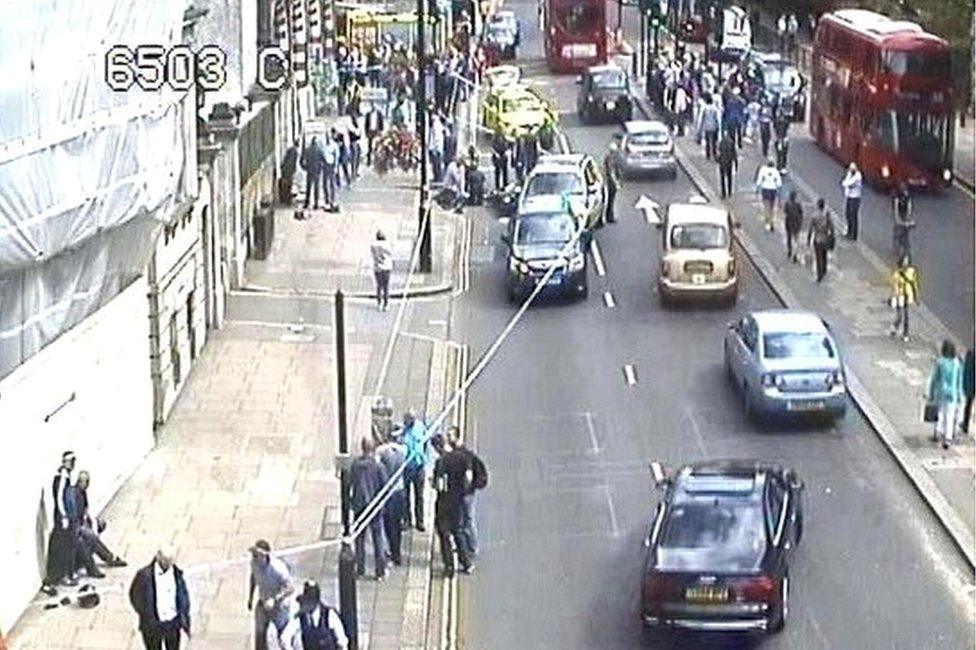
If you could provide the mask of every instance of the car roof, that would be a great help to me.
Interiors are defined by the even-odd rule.
[[[827,333],[827,329],[821,318],[813,312],[787,309],[776,309],[753,312],[750,314],[755,320],[760,330],[767,332],[786,332],[801,331],[817,333]]]
[[[537,166],[568,167],[572,167],[581,168],[587,158],[586,154],[578,153],[565,153],[563,154],[545,154],[539,157],[537,161]]]
[[[623,126],[626,133],[630,134],[654,132],[669,132],[668,128],[663,121],[655,120],[631,120],[624,122]]]
[[[729,218],[727,210],[723,207],[714,206],[706,204],[684,203],[675,203],[668,206],[667,219],[669,225],[693,223],[712,223],[727,224]]]

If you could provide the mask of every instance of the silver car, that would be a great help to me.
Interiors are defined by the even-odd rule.
[[[663,172],[673,180],[677,175],[677,166],[674,149],[674,143],[668,127],[661,121],[636,120],[624,122],[623,131],[614,135],[610,145],[609,158],[619,177],[623,178],[641,173]]]
[[[814,313],[794,310],[769,310],[747,314],[738,321],[729,323],[724,340],[724,364],[730,380],[740,391],[747,417],[772,414],[824,413],[836,417],[845,415],[847,402],[844,370],[840,352],[825,322]]]

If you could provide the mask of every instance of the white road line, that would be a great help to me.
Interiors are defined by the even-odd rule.
[[[598,454],[601,450],[599,445],[599,441],[597,437],[593,420],[593,414],[588,411],[583,414],[591,444],[591,452],[594,454]]]
[[[824,648],[829,648],[829,644],[818,623],[814,615],[809,615],[808,619],[818,639],[822,644]]]
[[[685,413],[687,418],[691,424],[691,427],[695,435],[696,441],[702,456],[708,456],[704,440],[697,422],[690,408],[686,406]]]
[[[590,247],[597,273],[599,276],[603,276],[607,273],[597,244],[595,240],[593,240]]]
[[[605,290],[604,295],[604,302],[608,308],[614,308],[616,305],[615,301],[611,292]]]
[[[445,339],[435,337],[423,334],[403,331],[399,335],[405,338],[410,338],[433,343],[446,343]]]
[[[634,386],[637,382],[636,374],[634,366],[631,364],[626,364],[623,368],[624,375],[628,386]]]
[[[270,321],[235,319],[226,319],[227,323],[235,325],[264,327],[286,329],[297,333],[305,329],[313,329],[325,331],[332,331],[332,325],[322,325],[311,323],[299,323],[301,324]],[[347,325],[346,332],[355,331]],[[295,332],[296,326],[300,326],[301,329]]]
[[[428,325],[434,326],[447,327],[447,320],[441,319],[430,319],[427,321]]]
[[[619,537],[619,531],[616,513],[609,484],[610,483],[604,483],[605,494],[606,496],[611,526],[611,533],[613,537]]]

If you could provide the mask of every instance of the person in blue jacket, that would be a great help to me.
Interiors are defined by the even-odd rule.
[[[723,110],[722,123],[735,142],[738,148],[742,148],[742,134],[744,126],[745,110],[745,103],[738,88],[734,88],[725,102]]]
[[[937,360],[930,378],[926,397],[929,402],[937,404],[938,410],[934,440],[941,440],[942,448],[947,449],[952,443],[955,431],[960,419],[960,410],[963,404],[963,370],[961,360],[957,357],[955,346],[951,341],[945,340],[942,345],[940,356]]]
[[[409,523],[412,513],[412,520],[417,530],[421,532],[425,531],[424,522],[424,497],[423,493],[426,468],[430,459],[429,445],[430,435],[424,423],[417,419],[415,411],[411,409],[406,412],[403,417],[403,425],[402,440],[406,448],[406,465],[403,476],[406,501],[406,517]]]

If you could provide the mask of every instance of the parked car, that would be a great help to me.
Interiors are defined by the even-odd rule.
[[[718,298],[730,306],[737,301],[738,281],[736,258],[733,250],[732,221],[731,215],[725,208],[695,203],[677,203],[668,206],[664,222],[657,225],[662,229],[662,250],[658,281],[659,298],[663,304],[669,304],[679,297],[699,297]]]
[[[724,340],[724,360],[726,371],[735,388],[741,391],[744,411],[748,415],[825,413],[837,417],[843,417],[847,407],[845,374],[840,350],[823,320],[811,312],[778,309],[750,313],[728,325]]]
[[[557,154],[540,156],[536,165],[527,176],[519,201],[520,210],[530,200],[536,197],[550,195],[559,197],[569,204],[574,214],[578,215],[582,226],[591,229],[606,224],[607,190],[601,167],[592,157],[586,154]]]
[[[657,489],[664,490],[645,541],[646,553],[641,585],[641,617],[649,628],[680,628],[711,631],[752,631],[779,632],[784,628],[789,614],[790,562],[803,534],[802,494],[805,486],[794,470],[761,461],[719,461],[685,465],[671,476],[659,463],[651,463]]]
[[[513,302],[520,302],[530,294],[538,282],[552,266],[556,267],[543,290],[586,299],[588,293],[586,249],[589,243],[589,232],[582,229],[578,218],[558,196],[547,195],[530,200],[521,207],[515,218],[509,220],[507,232],[502,235],[502,241],[508,246],[507,273],[508,298]]]
[[[607,119],[630,120],[633,115],[633,108],[628,77],[625,71],[614,65],[602,65],[587,68],[576,82],[580,85],[577,100],[577,109],[582,121],[591,122],[599,118]]]
[[[610,160],[620,178],[625,178],[638,174],[663,172],[672,179],[677,178],[677,165],[673,138],[668,127],[661,121],[638,120],[624,122],[622,131],[614,135],[611,141],[609,154]]]

